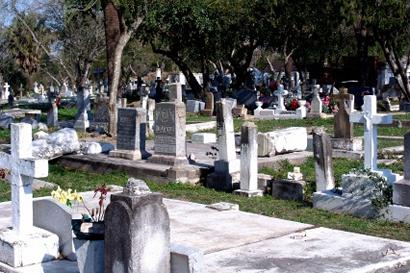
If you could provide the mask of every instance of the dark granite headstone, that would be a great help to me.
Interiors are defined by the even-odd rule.
[[[99,123],[106,122],[108,123],[109,121],[109,102],[108,98],[99,98],[96,102],[96,104],[94,114],[94,121]]]
[[[110,152],[110,156],[115,157],[128,158],[126,159],[137,160],[149,156],[145,150],[146,126],[146,111],[141,108],[118,108],[117,133],[117,145],[116,150]]]
[[[168,213],[165,206],[162,201],[162,195],[158,193],[151,193],[143,181],[134,179],[130,179],[124,189],[123,193],[115,194],[111,195],[111,202],[106,211],[105,220],[105,273],[170,273],[170,222]]]

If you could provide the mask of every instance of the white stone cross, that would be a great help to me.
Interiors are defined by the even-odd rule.
[[[11,154],[0,152],[0,167],[11,171],[10,179],[12,190],[12,224],[13,230],[18,234],[27,234],[33,229],[33,211],[32,186],[33,178],[40,178],[48,176],[48,160],[37,160],[32,157],[32,128],[30,124],[22,123],[17,124],[11,124]]]
[[[2,99],[6,99],[8,98],[10,85],[6,82],[4,86],[4,93],[1,95],[3,95]]]
[[[281,111],[285,111],[287,110],[284,104],[284,96],[288,94],[288,91],[283,89],[285,88],[284,87],[281,83],[278,88],[274,93],[278,98],[278,103],[277,110]]]
[[[382,124],[391,124],[393,121],[393,116],[390,114],[377,114],[377,101],[376,96],[372,95],[364,95],[364,101],[363,112],[352,112],[350,115],[350,122],[355,123],[360,123],[364,124],[364,143],[365,141],[364,150],[364,164],[365,168],[369,169],[375,172],[381,172],[386,177],[389,182],[393,182],[396,178],[390,176],[392,171],[388,170],[379,170],[377,167],[377,156],[378,152],[377,137],[377,125]]]

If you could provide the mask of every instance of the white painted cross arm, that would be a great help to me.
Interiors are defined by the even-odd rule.
[[[373,124],[392,124],[393,122],[393,116],[389,114],[380,114],[366,115],[366,113],[357,111],[355,111],[350,114],[350,122],[353,123],[360,123],[365,124],[367,121],[368,118]]]
[[[11,154],[4,152],[0,152],[0,168],[10,169],[11,173],[27,176],[34,178],[40,178],[48,176],[48,161],[41,159],[34,159],[32,156],[32,128],[30,124],[21,123],[17,124],[11,124]]]

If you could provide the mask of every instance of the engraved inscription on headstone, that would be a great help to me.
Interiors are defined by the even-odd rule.
[[[136,123],[137,113],[136,109],[118,108],[118,116],[117,139],[117,149],[126,150],[132,150],[139,149],[138,144],[136,140],[136,132],[139,130],[136,130]]]
[[[158,154],[163,154],[176,155],[176,131],[175,115],[176,117],[175,110],[175,106],[170,104],[164,104],[157,109],[157,113],[155,121],[155,152]]]

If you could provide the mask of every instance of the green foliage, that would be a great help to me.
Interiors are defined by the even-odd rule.
[[[59,108],[58,111],[58,116],[59,120],[74,120],[77,112],[77,108],[75,107],[71,107],[73,108]]]
[[[6,129],[0,129],[0,143],[2,144],[9,143],[10,141],[10,130]]]
[[[393,187],[387,182],[386,178],[376,173],[375,173],[368,169],[361,168],[359,169],[354,169],[350,172],[353,174],[368,177],[374,184],[375,189],[374,190],[371,199],[372,204],[376,209],[379,213],[385,208],[392,203],[393,191]]]

